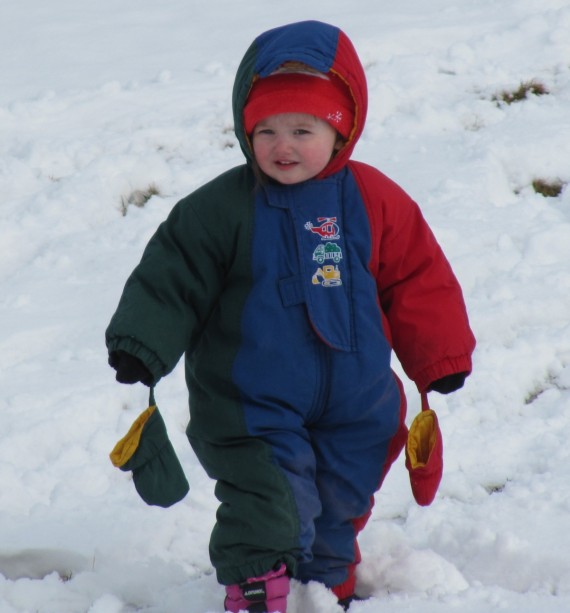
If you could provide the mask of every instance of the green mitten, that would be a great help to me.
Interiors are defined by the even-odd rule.
[[[151,391],[151,405],[137,418],[125,436],[116,445],[110,455],[112,464],[124,471],[132,471],[135,487],[140,496],[147,504],[168,507],[183,499],[189,490],[189,485],[167,433],[164,421],[156,405]]]

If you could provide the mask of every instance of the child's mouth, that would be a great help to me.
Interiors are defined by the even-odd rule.
[[[277,166],[285,168],[295,166],[297,163],[293,161],[290,161],[278,160],[276,163]]]

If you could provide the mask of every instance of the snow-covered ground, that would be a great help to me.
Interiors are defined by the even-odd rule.
[[[146,388],[117,385],[107,364],[103,334],[126,279],[152,232],[178,199],[242,159],[232,129],[230,94],[236,65],[254,36],[270,27],[311,17],[339,25],[352,38],[366,67],[370,90],[370,120],[354,157],[373,164],[399,182],[419,202],[461,280],[478,342],[474,373],[462,391],[449,397],[431,395],[444,433],[446,471],[437,499],[428,509],[414,504],[402,458],[388,477],[361,542],[364,557],[359,576],[360,590],[372,598],[352,607],[353,612],[489,613],[563,613],[570,609],[570,188],[546,198],[532,189],[533,179],[570,182],[570,0],[347,0],[277,2],[273,0],[100,0],[93,2],[73,0],[0,0],[0,613],[221,613],[223,597],[208,560],[207,545],[216,507],[212,486],[186,443],[187,400],[181,367],[159,385],[157,399],[192,488],[186,499],[168,510],[147,507],[137,496],[127,475],[112,467],[107,454],[147,403]],[[333,598],[319,585],[294,586],[289,613],[337,613]],[[509,105],[496,103],[495,96],[534,79],[550,92]],[[149,188],[159,192],[140,208],[131,202]],[[420,405],[409,381],[410,421]]]

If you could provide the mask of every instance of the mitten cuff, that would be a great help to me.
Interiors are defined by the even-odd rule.
[[[106,341],[109,354],[119,351],[123,351],[139,359],[149,371],[153,378],[153,385],[156,385],[159,380],[164,376],[166,371],[164,365],[154,352],[139,342],[135,338],[129,337],[112,337]]]
[[[468,374],[471,373],[472,367],[471,357],[467,355],[447,358],[425,368],[417,373],[412,377],[420,393],[427,392],[429,387],[432,382],[452,374],[464,372]]]

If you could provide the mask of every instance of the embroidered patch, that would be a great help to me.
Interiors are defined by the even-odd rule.
[[[305,223],[305,229],[310,231],[320,236],[322,240],[340,240],[339,227],[336,222],[338,218],[334,217],[320,217],[316,219],[322,225],[314,226],[310,221]]]
[[[319,237],[321,241],[313,251],[311,259],[321,265],[312,276],[312,284],[324,287],[337,287],[342,285],[341,272],[338,265],[343,258],[342,248],[337,242],[328,242],[334,239],[340,241],[340,229],[337,223],[337,217],[318,217],[317,221],[320,225],[315,226],[310,220],[304,224],[305,229],[311,232]],[[334,265],[324,263],[328,261],[332,261]]]
[[[342,251],[340,247],[335,243],[330,242],[325,244],[319,244],[314,251],[313,256],[313,260],[322,265],[326,260],[331,260],[337,264],[341,261],[342,257]]]
[[[313,274],[312,279],[313,285],[321,285],[324,287],[334,287],[342,285],[341,274],[338,266],[326,265],[319,269]]]

